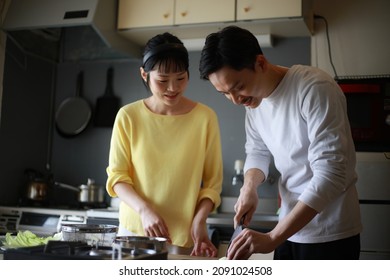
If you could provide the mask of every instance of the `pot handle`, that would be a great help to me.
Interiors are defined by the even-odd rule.
[[[73,186],[58,182],[55,182],[54,185],[56,187],[58,187],[74,191],[78,192],[82,191],[77,187]]]

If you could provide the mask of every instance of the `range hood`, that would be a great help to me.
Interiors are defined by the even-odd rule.
[[[73,61],[139,58],[141,54],[141,50],[139,46],[120,35],[117,30],[117,0],[11,0],[1,29],[7,33],[8,38],[25,52],[56,62]]]

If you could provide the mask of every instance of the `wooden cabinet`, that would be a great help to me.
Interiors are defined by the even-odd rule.
[[[118,15],[118,29],[125,29],[145,27],[151,27],[190,24],[233,21],[235,20],[235,0],[157,0],[119,0]]]
[[[298,17],[302,17],[304,11],[303,6],[303,2],[308,2],[301,0],[237,0],[237,20],[251,20],[264,19],[279,18]]]
[[[139,46],[143,46],[151,37],[163,32],[169,32],[177,36],[181,39],[200,39],[229,25],[236,25],[247,29],[256,35],[267,34],[280,37],[294,37],[311,36],[313,32],[313,25],[312,0],[118,0],[119,4],[118,19],[118,28],[120,34]]]
[[[118,29],[123,29],[144,27],[165,26],[174,24],[174,8],[175,0],[119,0],[118,11]]]
[[[205,23],[220,22],[235,21],[235,0],[176,0],[175,24],[186,24]]]

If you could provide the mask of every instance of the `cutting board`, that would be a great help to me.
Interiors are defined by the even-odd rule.
[[[172,254],[168,254],[168,260],[218,260],[218,258],[214,257],[206,257],[196,256],[184,255]]]

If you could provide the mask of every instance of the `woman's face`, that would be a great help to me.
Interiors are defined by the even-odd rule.
[[[151,71],[147,73],[141,68],[141,74],[143,78],[148,84],[151,91],[154,97],[159,101],[168,106],[177,105],[184,93],[187,86],[189,80],[187,71],[177,72],[171,72],[167,73],[161,72],[157,69]],[[147,78],[149,74],[149,79]]]

